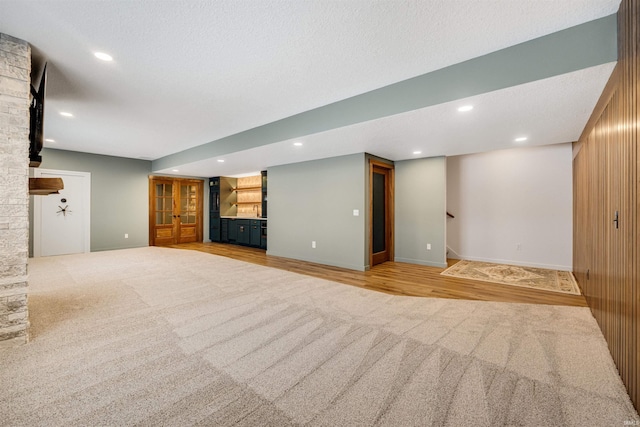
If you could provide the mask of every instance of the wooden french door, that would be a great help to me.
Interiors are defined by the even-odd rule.
[[[199,180],[164,177],[150,177],[149,202],[149,245],[154,246],[168,245],[180,243],[202,242],[203,228],[203,181]]]
[[[370,224],[370,267],[394,259],[393,237],[394,235],[393,225],[394,207],[393,195],[394,193],[393,166],[385,163],[378,162],[370,160],[370,178],[369,182],[370,192],[369,196],[370,204],[369,220]]]

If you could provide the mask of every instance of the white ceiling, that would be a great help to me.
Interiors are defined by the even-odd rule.
[[[31,42],[36,56],[49,62],[45,128],[46,137],[57,140],[47,147],[135,158],[154,159],[476,57],[617,12],[621,0],[389,0],[385,1],[273,0],[202,0],[56,1],[0,0],[0,32]],[[513,133],[530,132],[533,144],[566,142],[577,139],[611,71],[610,64],[474,97],[476,108],[461,127],[459,117],[449,113],[458,103],[444,104],[305,137],[305,153],[290,154],[290,140],[250,150],[252,155],[230,155],[224,164],[207,162],[179,167],[181,174],[206,176],[247,172],[273,165],[365,150],[395,160],[408,158],[407,150],[421,149],[424,155],[451,155],[510,147]],[[115,60],[109,64],[92,57],[95,51],[108,52]],[[74,118],[60,117],[59,111],[73,112]]]
[[[550,141],[558,143],[576,140],[581,133],[616,63],[611,63],[555,77],[413,111],[401,114],[255,148],[179,166],[178,172],[187,172],[196,176],[208,176],[214,170],[216,175],[254,174],[266,167],[343,155],[367,152],[394,161],[420,157],[449,156],[525,146],[548,145]],[[463,105],[475,105],[471,112],[461,113],[456,109]],[[525,143],[514,142],[516,137],[528,137]],[[172,173],[174,168],[168,168],[157,172]],[[218,163],[218,159],[224,159],[224,163]],[[302,142],[302,147],[293,144]],[[413,151],[421,151],[416,156]]]

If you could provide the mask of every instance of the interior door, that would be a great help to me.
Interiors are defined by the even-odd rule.
[[[179,185],[175,186],[178,191],[176,198],[181,203],[179,203],[176,221],[178,243],[187,243],[191,242],[202,241],[202,237],[198,238],[198,230],[202,236],[202,190],[203,192],[202,180],[199,184],[192,181],[180,181]]]
[[[45,196],[34,196],[34,256],[49,256],[90,252],[90,212],[91,173],[83,172],[52,170],[35,170],[35,177],[59,177],[63,179],[64,189],[57,194],[52,194]]]
[[[176,205],[174,197],[174,182],[170,179],[160,179],[156,178],[151,180],[150,197],[152,199],[150,205],[150,222],[151,226],[150,235],[150,245],[167,245],[177,243],[175,221],[175,213]]]
[[[393,259],[393,166],[383,163],[371,161],[370,164],[370,265],[373,266]]]
[[[203,181],[165,177],[150,177],[149,203],[150,245],[158,246],[202,241],[202,215]]]

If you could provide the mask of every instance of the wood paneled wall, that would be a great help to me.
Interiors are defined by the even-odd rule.
[[[640,152],[637,145],[640,132],[640,0],[623,0],[618,13],[618,40],[619,58],[617,66],[594,114],[577,145],[579,150],[574,160],[574,273],[609,346],[611,353],[636,408],[640,408],[640,252],[639,178]]]

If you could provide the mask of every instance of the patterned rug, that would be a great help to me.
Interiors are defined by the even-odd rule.
[[[502,284],[577,295],[581,294],[572,272],[543,269],[539,268],[497,264],[473,261],[462,260],[440,273],[443,275],[467,279],[483,281]]]

